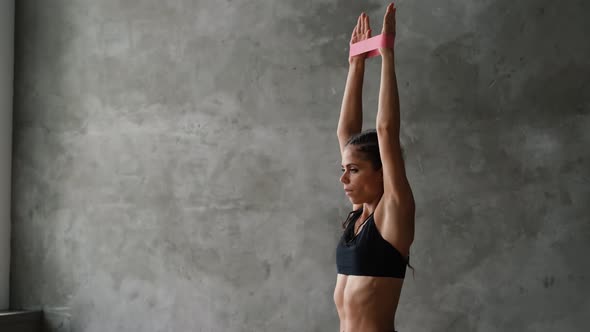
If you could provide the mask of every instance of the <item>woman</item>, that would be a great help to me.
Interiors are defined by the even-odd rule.
[[[342,158],[342,182],[347,196],[353,204],[352,211],[344,224],[344,232],[337,248],[337,264],[338,272],[334,298],[340,320],[340,332],[395,332],[395,315],[409,259],[409,251],[414,238],[414,226],[415,206],[411,188],[406,177],[399,137],[400,125],[399,103],[394,63],[394,48],[382,48],[380,52],[382,60],[381,81],[376,130],[361,132],[362,120],[362,89],[365,61],[365,56],[360,55],[349,58],[349,68],[338,127],[338,137]],[[368,17],[363,13],[359,18],[351,39],[352,44],[371,37]],[[382,33],[395,35],[395,8],[391,3],[386,10]]]

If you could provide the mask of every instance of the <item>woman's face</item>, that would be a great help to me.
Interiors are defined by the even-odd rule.
[[[353,146],[347,146],[342,153],[342,175],[340,180],[348,197],[353,204],[360,204],[373,201],[379,198],[383,193],[383,184],[382,169],[375,170],[371,162],[362,158],[362,154]]]

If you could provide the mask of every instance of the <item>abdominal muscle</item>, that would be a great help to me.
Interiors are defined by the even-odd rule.
[[[385,277],[355,276],[350,276],[338,274],[334,295],[334,300],[340,320],[340,332],[393,332],[395,324],[395,315],[404,279]]]

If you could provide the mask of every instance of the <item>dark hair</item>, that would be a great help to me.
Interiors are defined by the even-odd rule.
[[[369,160],[373,165],[375,170],[378,170],[382,168],[382,163],[379,148],[377,131],[374,129],[369,129],[353,135],[349,139],[345,145],[345,147],[351,145],[356,147],[357,151],[361,153],[365,160]],[[404,156],[404,151],[402,147],[402,160]]]
[[[355,147],[361,154],[365,160],[369,160],[372,164],[375,170],[381,169],[382,165],[379,149],[377,132],[373,129],[369,129],[353,135],[349,139],[345,145],[345,147],[350,145]]]

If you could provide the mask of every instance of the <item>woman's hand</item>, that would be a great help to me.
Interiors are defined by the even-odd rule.
[[[396,19],[395,17],[396,9],[393,3],[391,3],[387,7],[383,23],[382,34],[387,35],[392,35],[395,39],[396,31]],[[379,50],[382,56],[387,55],[393,54],[393,48],[380,48]]]
[[[371,38],[371,31],[369,23],[369,18],[364,12],[358,18],[356,26],[353,31],[351,37],[350,44],[352,44]],[[366,58],[366,53],[364,54],[360,54],[355,56],[349,57],[349,63],[351,64],[358,61],[364,61]]]

